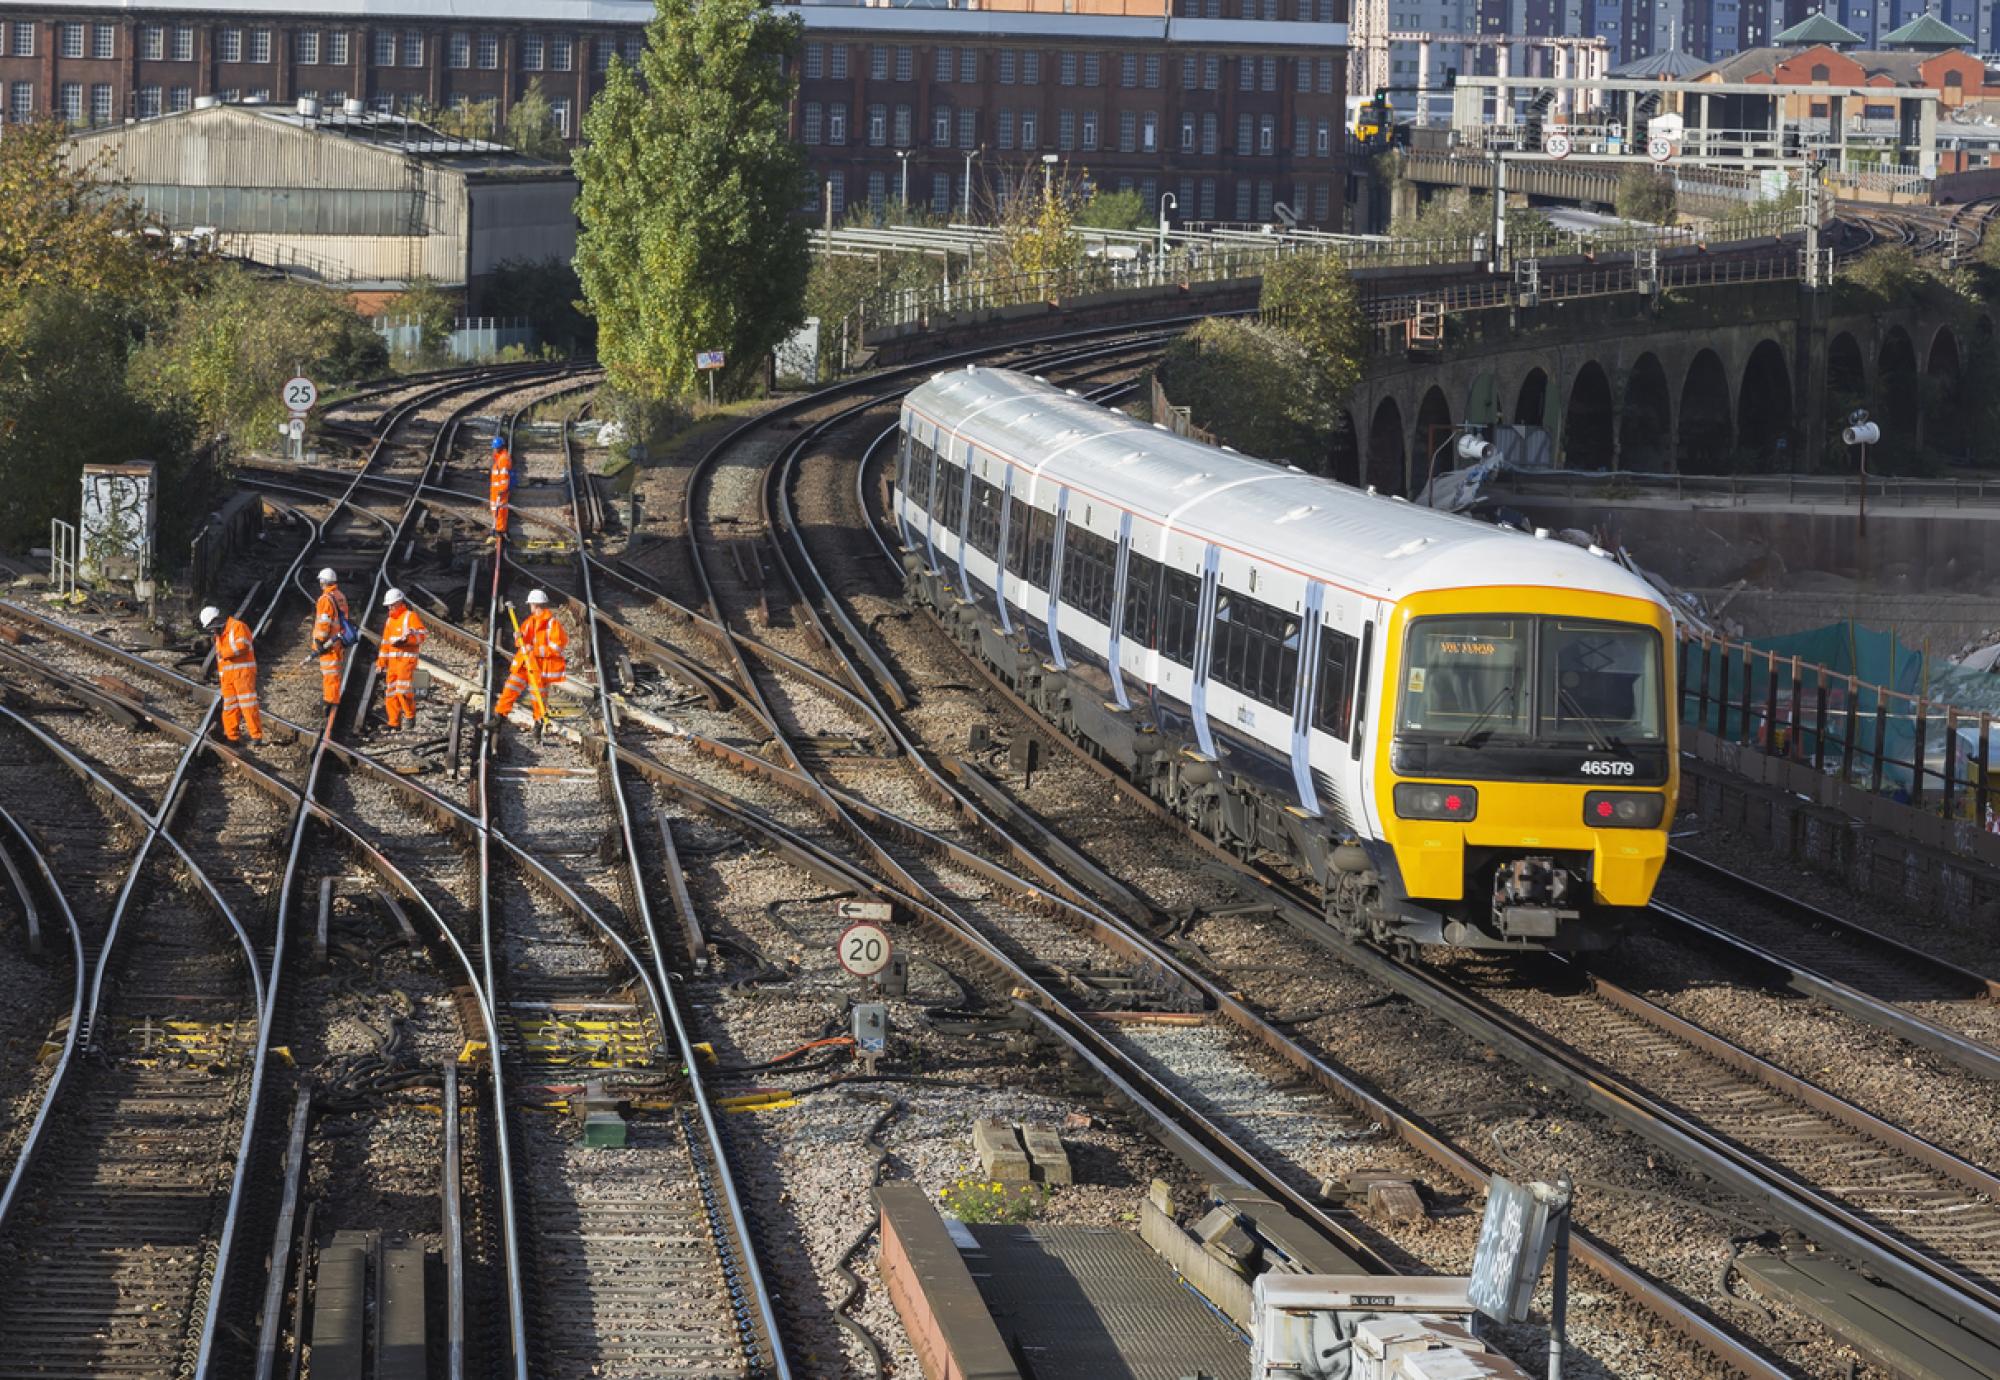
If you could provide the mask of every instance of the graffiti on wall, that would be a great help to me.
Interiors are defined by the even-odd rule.
[[[84,466],[82,478],[82,497],[79,530],[79,573],[84,580],[142,581],[151,577],[157,517],[157,477],[154,462],[144,461],[127,464]]]

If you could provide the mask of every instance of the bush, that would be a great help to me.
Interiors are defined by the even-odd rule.
[[[1673,223],[1677,210],[1677,191],[1671,175],[1660,169],[1633,164],[1624,171],[1614,195],[1614,208],[1619,217],[1659,225],[1667,225]]]
[[[1197,424],[1216,432],[1222,440],[1250,454],[1269,459],[1291,461],[1309,469],[1322,470],[1331,439],[1331,427],[1321,424],[1317,400],[1321,393],[1305,348],[1277,329],[1230,318],[1208,318],[1168,346],[1159,366],[1161,381],[1173,403],[1188,407]]]
[[[1038,1217],[1046,1204],[1048,1191],[1034,1183],[1007,1183],[962,1179],[939,1194],[946,1211],[964,1223],[1023,1223]]]
[[[524,318],[533,326],[542,345],[566,355],[588,354],[595,346],[596,323],[581,311],[582,287],[571,263],[551,258],[538,261],[507,260],[496,267],[484,295],[485,311],[492,316]]]

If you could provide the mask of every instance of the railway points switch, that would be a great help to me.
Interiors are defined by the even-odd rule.
[[[573,1104],[582,1119],[583,1143],[588,1148],[625,1148],[627,1141],[627,1124],[620,1110],[620,1102],[607,1094],[601,1080],[586,1083],[584,1095]]]

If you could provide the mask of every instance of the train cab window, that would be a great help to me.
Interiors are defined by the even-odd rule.
[[[939,488],[933,515],[938,524],[955,533],[959,531],[959,523],[962,515],[964,471],[961,467],[940,456],[936,482]]]
[[[1268,706],[1290,708],[1296,688],[1300,646],[1300,626],[1298,618],[1243,594],[1224,590],[1218,597],[1210,666],[1211,678]]]
[[[1483,616],[1423,618],[1412,623],[1406,647],[1401,731],[1492,738],[1526,738],[1530,726],[1528,673],[1532,657],[1532,619]]]
[[[1193,667],[1198,640],[1201,581],[1197,575],[1171,567],[1163,567],[1159,622],[1159,652],[1178,664]]]
[[[1601,623],[1561,618],[1541,619],[1538,661],[1537,736],[1543,741],[1588,741],[1597,746],[1610,739],[1657,742],[1662,736],[1663,697],[1660,670],[1660,638],[1655,630],[1640,625]]]
[[[1157,595],[1160,567],[1156,560],[1132,550],[1127,557],[1125,600],[1122,612],[1122,634],[1141,647],[1152,648],[1157,631]]]
[[[1068,523],[1065,539],[1065,551],[1061,577],[1063,602],[1095,621],[1109,625],[1114,591],[1117,550],[1115,543],[1098,534]]]
[[[1319,667],[1313,715],[1313,726],[1341,741],[1346,741],[1350,732],[1358,645],[1356,638],[1329,628],[1322,628],[1321,633]]]
[[[1039,508],[1030,508],[1028,514],[1026,551],[1021,573],[1028,583],[1040,589],[1047,589],[1054,557],[1055,515]]]
[[[975,475],[971,481],[971,506],[966,525],[966,538],[974,549],[990,558],[997,555],[1002,496],[1000,490],[985,479]]]

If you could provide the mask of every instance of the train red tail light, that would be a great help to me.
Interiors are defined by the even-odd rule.
[[[1424,820],[1469,821],[1477,817],[1478,791],[1471,786],[1407,782],[1395,785],[1393,792],[1394,810],[1399,818]]]
[[[1591,791],[1584,796],[1583,820],[1588,826],[1606,828],[1654,828],[1661,824],[1664,812],[1664,796],[1655,793]]]

